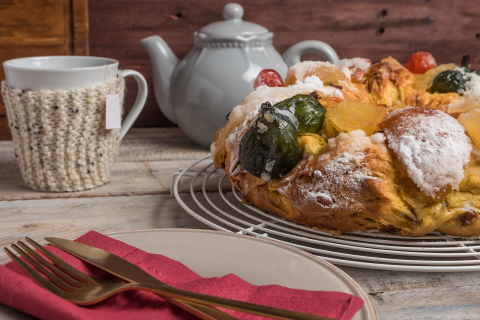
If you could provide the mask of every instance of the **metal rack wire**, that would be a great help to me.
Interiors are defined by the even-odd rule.
[[[334,264],[367,268],[402,271],[445,272],[480,271],[480,240],[455,237],[436,232],[420,237],[413,238],[384,233],[360,232],[336,236],[297,224],[277,215],[263,211],[243,201],[241,193],[230,185],[223,170],[214,168],[209,155],[194,162],[174,175],[171,192],[181,206],[191,215],[214,229],[218,230],[268,238],[309,252]],[[182,193],[179,185],[184,185],[189,182],[189,188]]]

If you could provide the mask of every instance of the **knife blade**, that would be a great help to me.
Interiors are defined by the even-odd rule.
[[[142,269],[123,258],[101,249],[84,244],[68,240],[54,237],[46,237],[45,240],[63,250],[75,256],[80,259],[89,263],[128,282],[135,283],[166,284],[152,276]],[[210,306],[188,302],[184,302],[177,299],[166,297],[161,298],[205,320],[231,320],[238,319],[222,311]]]

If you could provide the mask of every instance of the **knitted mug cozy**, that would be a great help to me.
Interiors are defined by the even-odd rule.
[[[52,91],[33,91],[10,88],[4,80],[2,84],[2,92],[8,119],[15,147],[15,153],[19,163],[22,175],[27,185],[37,190],[60,192],[69,191],[82,191],[100,186],[108,182],[111,167],[117,152],[119,141],[119,129],[106,129],[105,110],[106,112],[106,94],[119,94],[120,104],[123,110],[124,80],[120,71],[115,78],[109,82],[77,89]]]

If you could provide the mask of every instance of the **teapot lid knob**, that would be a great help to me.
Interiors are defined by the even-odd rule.
[[[233,43],[242,42],[242,43],[250,41],[262,41],[266,39],[270,41],[273,36],[265,27],[257,24],[242,20],[244,10],[242,6],[236,3],[228,3],[223,7],[222,14],[225,20],[223,21],[215,22],[201,28],[195,35],[195,41],[199,43],[210,42],[228,46]],[[224,41],[226,40],[231,41],[227,43]]]
[[[225,5],[222,11],[222,15],[225,20],[229,20],[240,19],[243,17],[244,11],[243,7],[240,5],[236,3],[230,3],[226,5]]]

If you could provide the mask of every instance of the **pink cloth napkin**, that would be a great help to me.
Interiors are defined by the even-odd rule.
[[[75,241],[83,243],[111,252],[130,261],[161,281],[178,288],[238,300],[324,316],[337,319],[350,319],[363,304],[363,300],[355,296],[338,292],[328,292],[291,289],[276,285],[254,286],[232,274],[219,278],[202,278],[182,264],[163,255],[151,254],[93,231],[92,230]],[[60,298],[39,286],[32,280],[14,263],[10,262],[4,267],[0,266],[0,302],[41,319],[116,319],[142,320],[155,319],[197,319],[196,317],[168,303],[154,294],[138,291],[129,291],[118,294],[99,303],[85,307],[77,306]],[[49,250],[76,268],[92,276],[108,279],[117,279],[102,270],[92,266],[52,246],[47,246]],[[266,318],[230,310],[224,310],[241,319],[266,319]]]

